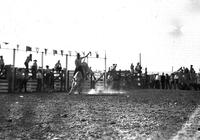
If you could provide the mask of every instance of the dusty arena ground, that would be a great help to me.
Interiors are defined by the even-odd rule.
[[[37,93],[15,94],[0,94],[0,139],[12,140],[13,139],[23,140],[32,139],[38,140],[39,139],[55,140],[64,139],[102,139],[106,140],[115,139],[166,139],[200,139],[200,122],[199,124],[200,116],[199,106],[200,100],[200,92],[195,91],[149,90],[133,90],[120,94],[83,95],[68,95],[65,93]]]

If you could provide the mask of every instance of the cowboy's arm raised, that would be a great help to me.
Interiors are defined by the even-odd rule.
[[[85,56],[80,58],[83,59],[85,58],[88,57],[88,55],[92,52],[90,52]]]

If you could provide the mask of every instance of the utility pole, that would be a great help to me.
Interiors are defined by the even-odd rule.
[[[43,66],[44,68],[43,64],[44,58],[44,53],[43,51],[41,56],[41,60],[42,74],[42,91],[44,91],[44,73]]]
[[[44,52],[42,52],[41,58],[41,62],[42,70],[44,66],[43,67],[44,62],[43,64],[44,60]]]
[[[15,61],[16,49],[14,47],[13,52],[13,65],[12,78],[12,92],[14,92],[15,82]]]
[[[65,89],[67,92],[68,88],[68,54],[66,54],[66,65],[65,78]]]
[[[107,78],[106,80],[107,74],[106,70],[107,68],[107,63],[106,50],[105,52],[105,59],[104,57],[105,61],[105,68],[104,81],[104,89],[107,88],[107,83],[106,85],[107,82]]]

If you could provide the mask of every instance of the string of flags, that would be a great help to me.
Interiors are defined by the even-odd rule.
[[[76,56],[77,53],[79,53],[83,55],[84,57],[87,53],[84,51],[80,52],[74,51],[68,51],[68,56]],[[63,56],[64,54],[64,50],[60,50],[60,53],[57,49],[56,51],[54,48],[52,53],[54,56],[59,54],[59,55]],[[91,56],[98,58],[100,58],[99,54],[96,50],[96,52],[92,54],[90,51],[90,57],[93,57]],[[26,46],[26,47],[25,51],[28,52],[32,52],[33,50],[33,48],[29,46]],[[51,53],[48,53],[48,49],[46,48],[44,48],[44,54],[46,55]],[[36,47],[35,50],[36,53],[39,53],[40,49],[41,48]],[[17,45],[17,51],[18,51],[20,46],[19,45],[18,43]],[[10,43],[6,42],[3,42],[3,44],[7,45]],[[0,43],[0,48],[1,50],[2,46]]]

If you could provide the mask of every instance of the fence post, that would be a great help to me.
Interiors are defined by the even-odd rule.
[[[44,70],[43,66],[44,56],[44,52],[42,52],[41,59],[42,73],[42,91],[44,91]]]

